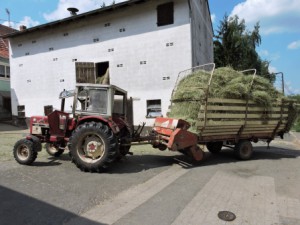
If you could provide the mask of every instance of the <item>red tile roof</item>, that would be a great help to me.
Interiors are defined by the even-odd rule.
[[[9,47],[8,40],[6,39],[0,38],[0,57],[8,59],[9,57]],[[14,29],[0,24],[0,36],[8,34],[15,32],[17,31]]]

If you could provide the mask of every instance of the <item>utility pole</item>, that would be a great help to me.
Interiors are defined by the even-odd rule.
[[[6,7],[6,12],[8,16],[8,26],[11,27],[10,20],[10,12]]]

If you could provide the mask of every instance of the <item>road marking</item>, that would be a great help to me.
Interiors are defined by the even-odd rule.
[[[110,201],[105,202],[101,205],[97,206],[74,219],[67,223],[71,225],[80,224],[82,218],[106,224],[113,224],[127,214],[142,204],[161,191],[177,179],[189,171],[177,165],[173,165],[173,166],[143,183],[121,193],[115,198]]]
[[[290,132],[290,135],[294,137],[296,139],[292,142],[294,143],[299,146],[300,146],[300,141],[298,137],[292,132]]]
[[[289,218],[296,219],[300,220],[300,213],[299,215],[300,209],[300,202],[298,199],[294,199],[281,196],[279,197],[277,197],[278,206],[279,210],[279,215],[283,217]]]
[[[233,174],[218,171],[211,179],[198,193],[184,209],[171,225],[178,225],[187,224],[194,225],[198,224],[213,225],[224,225],[229,223],[218,218],[218,211],[231,211],[236,215],[236,219],[229,224],[234,225],[246,224],[253,225],[272,225],[279,224],[279,219],[277,211],[275,188],[274,179],[270,177],[256,176],[240,176]]]

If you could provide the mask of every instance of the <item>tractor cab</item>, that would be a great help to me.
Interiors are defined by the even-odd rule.
[[[106,119],[111,118],[115,116],[122,116],[126,117],[127,92],[119,87],[112,85],[85,84],[78,84],[75,90],[73,106],[73,114],[75,118],[87,116],[100,116]]]

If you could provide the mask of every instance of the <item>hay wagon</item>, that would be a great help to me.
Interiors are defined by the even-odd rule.
[[[268,107],[248,99],[250,98],[242,99],[216,98],[210,96],[210,88],[214,72],[214,64],[208,64],[191,69],[180,73],[172,94],[172,103],[171,107],[181,102],[191,101],[194,104],[199,104],[199,110],[197,119],[192,126],[193,132],[197,134],[198,138],[198,144],[206,145],[207,149],[213,153],[218,153],[225,146],[230,147],[234,150],[237,157],[244,160],[248,159],[252,156],[253,150],[251,142],[257,142],[261,140],[265,141],[269,144],[275,137],[279,137],[283,138],[284,133],[288,133],[297,116],[297,105],[292,101],[284,98],[273,100]],[[190,87],[189,90],[194,91],[196,88],[204,92],[200,99],[179,99],[174,98],[179,83],[183,78],[199,69],[209,76],[207,87]],[[256,76],[256,71],[253,69],[252,80],[250,84],[249,95],[251,91],[251,87]]]

